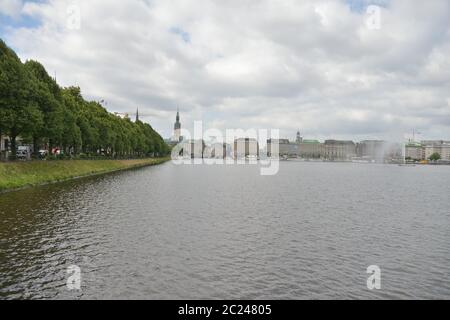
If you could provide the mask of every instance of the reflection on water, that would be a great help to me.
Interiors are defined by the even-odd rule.
[[[175,166],[168,164],[0,195],[0,299],[28,298],[71,299],[143,298],[152,299],[244,298],[248,299],[403,298],[450,298],[450,212],[449,208],[450,168],[429,166],[409,167],[374,165],[283,162],[279,175],[260,177],[258,168],[250,166]],[[66,286],[67,267],[76,264],[82,270],[82,291],[69,291]],[[370,291],[366,286],[368,265],[379,265],[382,270],[382,290]]]

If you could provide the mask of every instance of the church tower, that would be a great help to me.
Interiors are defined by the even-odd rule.
[[[177,110],[176,121],[174,127],[174,138],[173,138],[175,142],[180,142],[181,140],[181,126],[180,119],[179,110]]]
[[[301,136],[300,130],[298,130],[297,133],[296,139],[296,143],[299,144],[303,142],[303,138]]]
[[[139,120],[139,110],[137,107],[136,116],[136,122],[140,121]]]

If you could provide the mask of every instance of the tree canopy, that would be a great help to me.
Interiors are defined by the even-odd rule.
[[[441,155],[438,153],[433,153],[429,158],[429,160],[433,161],[437,161],[441,159]]]
[[[168,147],[160,136],[149,124],[138,121],[134,123],[130,120],[120,118],[110,113],[98,102],[86,101],[82,96],[80,88],[76,87],[61,88],[40,63],[32,60],[22,63],[16,54],[0,38],[0,134],[8,135],[11,141],[12,157],[16,155],[16,140],[18,136],[34,145],[34,151],[36,155],[40,149],[45,147],[50,151],[57,146],[64,154],[74,156],[82,154],[115,157],[140,157],[156,155],[167,155]]]

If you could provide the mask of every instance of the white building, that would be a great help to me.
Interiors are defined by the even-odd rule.
[[[239,138],[241,139],[236,139],[234,142],[234,146],[233,150],[234,156],[235,159],[254,158],[259,158],[259,144],[257,140],[256,139],[248,138]]]
[[[317,140],[303,139],[301,143],[299,143],[299,153],[301,158],[308,159],[319,159],[322,157],[323,153],[323,144],[319,141]]]
[[[429,159],[434,153],[438,153],[441,157],[441,160],[445,160],[449,161],[450,159],[450,141],[421,141],[424,146],[424,157],[425,159]]]
[[[421,143],[410,143],[405,146],[405,155],[406,159],[409,159],[417,161],[424,160],[424,149]]]
[[[204,157],[204,153],[206,145],[205,144],[203,140],[183,140],[181,143],[182,149],[181,154],[184,159],[201,159]]]
[[[7,151],[9,148],[9,140],[7,136],[0,136],[0,152]]]
[[[117,117],[121,119],[130,119],[129,115],[128,113],[124,113],[114,112],[113,114]]]

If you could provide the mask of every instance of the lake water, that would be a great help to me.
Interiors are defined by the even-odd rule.
[[[426,166],[406,167],[382,165],[282,162],[278,176],[261,176],[257,166],[176,166],[171,163],[0,195],[0,299],[266,299],[417,299],[450,298],[450,166]],[[368,290],[366,283],[369,275],[365,272],[370,264],[381,267],[381,290]],[[68,278],[67,267],[77,265],[81,270],[81,291],[70,291],[65,284]]]

